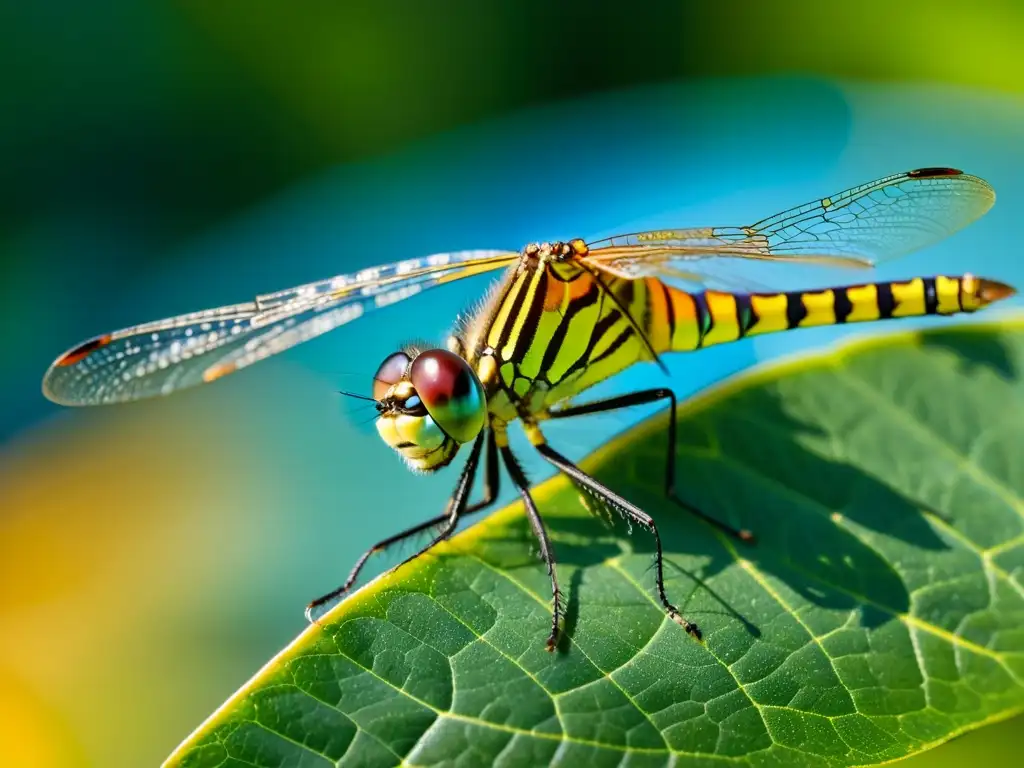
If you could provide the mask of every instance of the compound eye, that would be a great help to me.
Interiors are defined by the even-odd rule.
[[[386,358],[379,367],[374,376],[372,395],[377,401],[381,400],[393,385],[401,381],[409,365],[410,359],[405,352],[396,352]]]
[[[413,362],[410,371],[410,381],[427,411],[437,424],[450,436],[459,443],[470,442],[478,435],[483,426],[486,416],[486,402],[482,386],[467,362],[460,357],[446,350],[436,349],[420,353]]]

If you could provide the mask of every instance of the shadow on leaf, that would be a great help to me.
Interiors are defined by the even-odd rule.
[[[668,441],[662,415],[657,427],[615,442],[589,469],[597,479],[643,508],[657,520],[666,553],[666,580],[698,585],[682,594],[669,582],[669,598],[704,627],[717,611],[706,607],[709,602],[719,604],[719,615],[739,624],[754,637],[763,631],[715,591],[716,576],[746,561],[764,589],[773,583],[824,609],[857,613],[860,626],[871,629],[911,612],[910,593],[899,572],[874,542],[888,541],[917,552],[942,551],[949,548],[928,519],[931,515],[950,524],[948,512],[900,492],[890,483],[843,459],[835,432],[816,419],[793,415],[793,392],[802,386],[799,375],[737,392],[717,406],[680,416],[677,455],[677,491],[690,503],[733,526],[751,529],[758,537],[756,546],[733,541],[688,513],[663,494],[660,469]],[[571,574],[566,633],[571,636],[579,623],[578,611],[587,612],[587,586],[580,570],[598,569],[633,555],[644,555],[653,563],[653,539],[645,530],[630,530],[619,520],[610,532],[604,515],[586,514],[595,504],[569,489],[540,505],[554,542],[559,571]],[[1016,371],[1012,360],[998,339],[955,332],[924,335],[930,345],[957,350],[974,365],[985,365],[1006,374]],[[486,541],[497,568],[536,567],[536,549],[529,529],[524,522]],[[636,572],[655,611],[654,575],[646,568]],[[496,550],[501,543],[530,548],[511,560]],[[686,611],[690,594],[703,594],[698,616]],[[851,405],[850,430],[858,429],[858,414]],[[877,440],[899,440],[898,428]],[[836,371],[837,384],[849,373]]]
[[[943,330],[920,334],[921,347],[947,350],[957,355],[963,361],[965,373],[977,368],[987,369],[1007,380],[1016,379],[1019,373],[1017,363],[1011,351],[1001,338],[990,334],[977,333],[973,334],[955,330]]]

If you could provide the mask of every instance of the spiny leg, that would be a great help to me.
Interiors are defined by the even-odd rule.
[[[464,505],[473,481],[479,460],[481,437],[475,443],[471,454],[464,468],[455,492],[448,503],[446,512],[402,531],[378,542],[359,557],[342,586],[312,601],[306,607],[305,614],[308,621],[314,622],[312,614],[315,609],[345,594],[352,588],[365,564],[374,554],[385,551],[389,547],[425,531],[440,525],[444,526],[431,543],[411,557],[402,562],[399,566],[418,556],[451,534],[459,518],[483,510],[492,504],[498,495],[500,479],[500,468],[497,461],[497,449],[493,433],[488,429],[484,499],[457,512],[458,504]],[[460,491],[464,495],[460,500]]]
[[[551,632],[546,642],[546,648],[550,653],[555,649],[558,639],[562,609],[562,600],[555,570],[555,561],[548,535],[536,506],[529,492],[529,485],[520,465],[508,446],[502,446],[500,450],[506,467],[513,482],[522,497],[530,524],[539,543],[541,557],[546,566],[551,582],[553,607]]]
[[[674,393],[668,387],[644,390],[551,411],[548,416],[552,419],[564,418],[597,413],[650,403],[666,399],[670,401],[670,415],[668,431],[668,449],[665,476],[665,493],[673,502],[727,534],[741,541],[754,542],[755,536],[748,529],[736,529],[704,512],[680,498],[675,490],[676,438],[676,413],[677,401]]]
[[[654,537],[656,548],[655,568],[656,584],[659,598],[670,618],[679,624],[691,635],[700,641],[702,636],[697,625],[685,619],[680,613],[677,607],[670,603],[665,592],[664,581],[663,549],[659,531],[653,519],[647,514],[588,475],[567,459],[542,441],[539,431],[535,428],[531,437],[534,446],[543,457],[575,482],[587,489],[618,510],[631,521],[649,531]]]

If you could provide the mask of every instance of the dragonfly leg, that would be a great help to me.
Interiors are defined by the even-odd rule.
[[[683,617],[676,606],[669,602],[665,591],[664,578],[663,548],[659,532],[653,518],[588,475],[567,459],[545,443],[534,442],[535,447],[543,457],[575,482],[583,486],[620,511],[633,522],[649,531],[654,537],[656,548],[655,569],[656,583],[659,599],[671,619],[682,626],[687,633],[700,640],[702,636],[699,627]]]
[[[343,585],[312,601],[306,606],[305,614],[308,621],[314,622],[313,613],[316,609],[347,593],[353,586],[366,563],[374,554],[385,551],[388,547],[435,527],[442,526],[431,542],[396,567],[403,565],[421,555],[452,534],[460,517],[477,512],[491,505],[497,496],[499,479],[499,470],[496,447],[493,432],[488,430],[488,447],[484,499],[472,505],[466,505],[480,457],[483,435],[478,438],[463,470],[458,483],[445,513],[411,527],[378,542],[360,556],[353,567]]]
[[[485,458],[485,472],[483,498],[479,501],[470,505],[462,512],[462,517],[484,510],[493,504],[497,497],[500,490],[500,467],[498,461],[497,444],[493,430],[487,429],[487,452]]]
[[[752,532],[746,529],[736,529],[706,513],[678,497],[675,488],[676,442],[676,430],[677,426],[676,413],[677,401],[674,393],[669,388],[657,388],[638,391],[556,410],[549,412],[549,418],[554,419],[604,412],[664,400],[670,400],[670,416],[668,430],[668,449],[665,476],[665,493],[672,501],[731,537],[746,542],[755,542],[755,537]]]
[[[513,483],[517,488],[523,500],[529,521],[540,546],[540,555],[545,564],[551,581],[553,610],[551,631],[546,643],[546,648],[549,652],[554,651],[559,637],[562,608],[562,597],[555,570],[555,559],[548,535],[540,515],[529,491],[529,484],[521,467],[508,446],[501,446],[502,457]]]

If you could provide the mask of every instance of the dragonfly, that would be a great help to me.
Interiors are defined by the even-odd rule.
[[[782,277],[785,265],[832,266],[862,271],[938,242],[985,214],[995,202],[994,189],[984,180],[956,169],[935,167],[894,174],[784,211],[751,225],[645,231],[602,239],[530,244],[521,250],[478,250],[444,253],[375,267],[256,297],[252,300],[149,322],[91,338],[59,356],[44,375],[43,393],[54,402],[69,405],[108,404],[158,396],[219,379],[346,324],[444,284],[502,270],[475,310],[460,316],[444,345],[408,344],[386,357],[369,383],[379,435],[416,472],[431,473],[449,465],[464,446],[469,454],[443,513],[373,544],[356,562],[343,585],[308,604],[306,618],[352,590],[369,559],[403,541],[430,531],[431,540],[395,568],[420,556],[453,533],[461,520],[490,506],[497,499],[503,464],[522,501],[551,583],[551,624],[545,647],[552,651],[559,641],[564,607],[554,549],[519,461],[509,446],[508,427],[518,420],[535,451],[570,480],[654,538],[654,587],[667,615],[698,641],[702,631],[671,602],[665,590],[662,541],[655,518],[578,467],[548,443],[543,430],[547,422],[661,402],[671,409],[663,489],[668,498],[728,536],[751,543],[755,537],[685,502],[676,492],[676,395],[666,385],[583,402],[578,397],[591,387],[641,362],[653,362],[667,372],[663,356],[790,329],[920,316],[971,313],[1015,294],[1011,286],[967,273],[777,292],[752,289],[749,270],[756,262]],[[483,499],[469,504],[480,462],[484,465]]]

